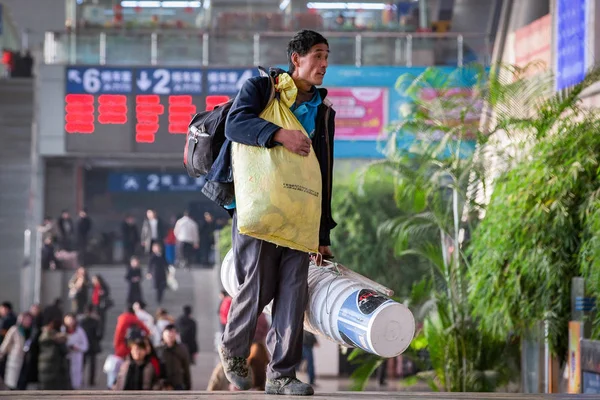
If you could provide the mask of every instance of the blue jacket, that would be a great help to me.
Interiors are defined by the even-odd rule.
[[[249,145],[269,148],[274,146],[273,136],[281,127],[258,117],[268,103],[270,92],[270,79],[266,77],[254,77],[245,82],[233,103],[227,118],[225,128],[225,135],[227,139],[206,178],[207,182],[202,192],[221,206],[229,205],[234,198],[233,177],[231,159],[231,141]],[[335,112],[331,107],[331,103],[326,99],[327,89],[318,89],[322,100],[316,116],[315,134],[312,140],[314,150],[320,164],[323,184],[322,208],[319,239],[319,244],[325,246],[330,244],[330,231],[337,225],[332,217],[331,208],[331,195],[332,187],[334,128]],[[278,69],[271,69],[270,73],[274,77],[285,71]]]

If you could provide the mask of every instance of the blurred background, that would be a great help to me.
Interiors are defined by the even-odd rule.
[[[166,307],[169,317],[152,317],[174,322],[188,304],[197,323],[198,352],[192,371],[194,389],[205,390],[217,361],[214,340],[219,328],[221,307],[219,265],[230,245],[229,215],[199,193],[205,179],[187,177],[181,161],[190,117],[234,97],[247,78],[258,75],[257,66],[287,68],[286,45],[297,30],[316,29],[328,39],[331,53],[324,83],[336,111],[334,218],[341,224],[334,232],[333,249],[341,263],[395,290],[397,300],[411,306],[417,318],[418,337],[408,354],[389,361],[364,358],[322,338],[314,349],[317,384],[327,391],[358,389],[389,390],[480,390],[538,392],[567,390],[568,321],[593,321],[595,281],[572,281],[596,276],[594,258],[580,262],[541,258],[522,263],[505,254],[534,252],[507,237],[502,257],[484,260],[482,248],[494,253],[494,232],[513,232],[499,222],[522,218],[528,209],[513,208],[518,215],[488,217],[498,225],[476,229],[486,218],[486,204],[494,204],[494,187],[542,141],[542,134],[531,136],[526,132],[553,132],[565,109],[597,107],[599,100],[593,69],[599,48],[600,4],[595,0],[420,0],[347,2],[288,0],[6,0],[0,2],[0,75],[0,301],[9,302],[15,315],[38,303],[43,309],[62,301],[61,312],[74,311],[80,315],[95,296],[91,275],[100,276],[110,290],[111,307],[104,307],[105,334],[99,339],[95,387],[105,388],[102,364],[113,351],[113,330],[131,297],[130,255],[141,256],[143,298],[152,314]],[[549,305],[533,294],[529,306],[536,310],[519,320],[517,312],[507,312],[512,299],[486,311],[468,296],[487,280],[504,279],[500,265],[538,266],[547,261],[548,268],[565,265],[548,284],[562,303]],[[489,350],[503,365],[476,357],[467,371],[456,365],[456,375],[442,373],[440,355],[434,353],[432,328],[439,319],[440,301],[461,302],[465,336],[490,328]],[[163,303],[155,302],[153,281],[144,279],[148,255],[144,250],[144,229],[158,219],[162,234],[157,237],[171,266],[179,267],[175,254],[178,241],[173,227],[186,210],[195,223],[200,243],[187,267],[176,268],[177,290],[167,290]],[[578,221],[571,233],[547,245],[549,254],[584,231],[587,222]],[[554,109],[553,119],[536,107],[551,98],[568,107]],[[577,237],[577,246],[563,251],[573,256],[597,247]],[[412,224],[426,212],[439,216],[435,226]],[[427,257],[411,237],[432,244],[436,257]],[[594,180],[575,198],[589,198],[597,187]],[[586,383],[598,387],[600,372],[588,371]],[[442,179],[433,172],[432,159],[445,164]],[[451,384],[468,376],[478,383],[468,387]],[[76,285],[79,266],[91,277]],[[582,337],[593,337],[590,323],[579,330]],[[495,157],[480,156],[492,141]],[[455,293],[452,267],[462,280]],[[503,329],[477,322],[497,320]],[[556,340],[547,335],[549,327],[556,327]],[[549,322],[547,310],[561,317]],[[537,180],[547,182],[554,176],[549,173]],[[90,388],[87,376],[82,387]]]

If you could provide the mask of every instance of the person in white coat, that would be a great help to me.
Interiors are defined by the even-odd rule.
[[[68,357],[70,361],[70,369],[71,385],[74,390],[82,388],[84,361],[84,354],[88,351],[89,345],[86,333],[78,324],[77,320],[74,314],[67,314],[64,318],[64,324],[63,328],[67,334],[67,346],[69,350]]]
[[[8,330],[0,348],[0,360],[5,359],[6,363],[5,372],[5,384],[9,389],[13,390],[17,389],[26,353],[29,350],[33,318],[29,313],[24,313],[19,315],[17,323]]]
[[[199,248],[199,231],[198,224],[189,216],[189,212],[185,210],[184,216],[177,221],[174,228],[174,234],[177,241],[177,262],[181,268],[189,268],[193,262],[194,250]]]
[[[143,302],[135,302],[133,305],[133,309],[135,313],[138,318],[146,327],[151,334],[151,339],[153,344],[155,342],[153,338],[155,329],[154,317],[150,313],[146,311],[146,304]]]

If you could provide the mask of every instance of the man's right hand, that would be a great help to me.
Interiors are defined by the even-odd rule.
[[[282,144],[285,148],[294,153],[305,157],[309,155],[311,148],[312,141],[304,133],[299,130],[288,130],[282,128],[276,132],[273,138],[274,141]]]

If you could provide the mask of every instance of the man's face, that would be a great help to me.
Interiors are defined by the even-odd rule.
[[[8,309],[6,307],[2,306],[0,306],[0,317],[5,317],[8,313]]]
[[[147,213],[147,218],[151,220],[155,218],[155,215],[153,211],[152,210],[148,210]]]
[[[328,65],[329,46],[325,44],[318,44],[313,46],[307,54],[303,56],[293,53],[292,58],[295,68],[295,72],[298,77],[306,81],[312,85],[318,86],[322,84]]]
[[[173,330],[167,330],[163,331],[163,339],[166,345],[170,347],[171,346],[173,346],[176,342],[177,337],[177,333],[176,331],[172,329]]]
[[[30,307],[29,312],[34,316],[36,316],[40,314],[40,309],[39,305],[35,304]]]
[[[148,353],[146,346],[142,343],[136,343],[131,346],[131,356],[133,360],[139,362],[143,361],[146,356]]]

